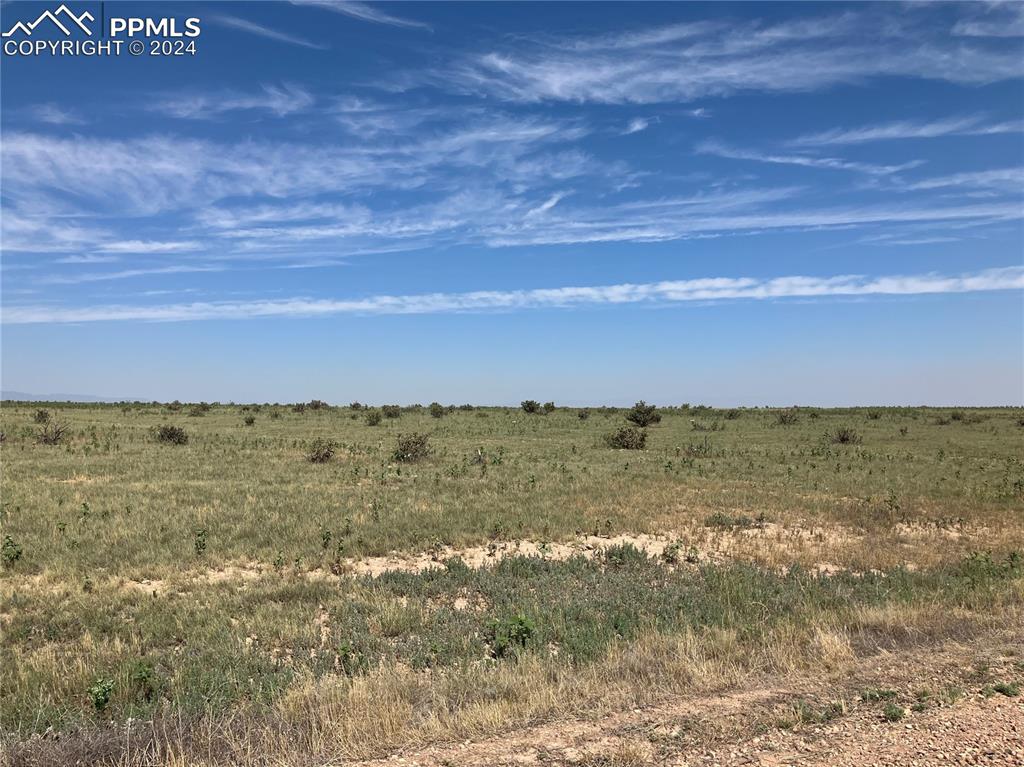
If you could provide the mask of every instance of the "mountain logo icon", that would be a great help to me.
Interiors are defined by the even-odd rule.
[[[92,36],[93,32],[84,22],[92,22],[96,19],[91,13],[85,12],[76,16],[65,4],[61,4],[55,11],[45,10],[35,21],[28,23],[18,21],[7,31],[2,33],[2,37],[6,38],[14,36],[19,31],[26,36],[31,36],[37,27],[45,20],[49,20],[67,36],[71,36],[73,26],[76,26],[87,35]]]

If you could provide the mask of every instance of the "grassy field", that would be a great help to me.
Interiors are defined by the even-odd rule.
[[[404,408],[372,426],[365,409],[270,406],[4,404],[1,412],[3,479],[0,602],[0,721],[5,759],[13,764],[61,764],[73,759],[114,764],[311,764],[342,757],[369,758],[433,740],[479,736],[561,715],[633,705],[662,695],[724,688],[752,676],[815,672],[887,649],[994,632],[1020,623],[1024,601],[1024,411],[1017,409],[662,409],[641,450],[612,449],[605,437],[628,424],[623,410],[557,408],[548,414],[501,408],[447,409]],[[428,434],[429,453],[404,461],[399,436]],[[160,440],[161,425],[184,429],[184,445]],[[39,441],[56,424],[68,426],[55,445]],[[334,451],[323,463],[309,460],[312,450],[328,443]]]

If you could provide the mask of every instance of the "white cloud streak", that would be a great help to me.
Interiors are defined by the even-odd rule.
[[[817,146],[859,144],[877,141],[930,138],[954,135],[991,135],[995,134],[1024,132],[1024,122],[985,123],[983,116],[964,116],[928,121],[902,121],[848,129],[838,128],[818,133],[801,136],[787,143],[794,146]]]
[[[842,159],[804,155],[779,155],[731,147],[716,141],[704,141],[695,148],[699,153],[710,154],[725,158],[744,160],[773,164],[781,164],[823,169],[855,171],[877,176],[889,175],[919,166],[922,161],[913,161],[894,166],[888,165],[878,165],[848,161]]]
[[[1019,52],[993,46],[982,40],[963,43],[952,53],[947,40],[890,18],[883,34],[872,14],[846,14],[768,24],[747,22],[674,25],[592,37],[517,42],[517,47],[499,49],[468,56],[447,69],[408,76],[410,86],[424,80],[437,85],[522,103],[557,101],[582,103],[643,104],[692,101],[699,98],[726,96],[741,92],[809,92],[841,85],[861,84],[873,78],[891,76],[946,81],[964,85],[979,85],[1021,77]]]
[[[211,119],[233,111],[266,111],[280,117],[305,111],[314,105],[315,99],[308,91],[296,85],[284,84],[280,85],[264,85],[261,90],[251,93],[231,91],[216,93],[205,93],[191,92],[166,96],[148,106],[150,110],[181,119]]]
[[[1024,289],[1024,267],[1015,266],[959,275],[928,274],[873,277],[850,275],[830,277],[790,276],[767,279],[748,277],[727,277],[602,286],[506,291],[484,291],[391,296],[381,295],[360,299],[288,299],[137,306],[117,305],[80,307],[30,306],[4,305],[1,318],[4,324],[74,323],[112,321],[185,321],[385,314],[405,315],[632,305],[669,305],[679,303],[736,300],[772,300],[841,297],[906,296]]]
[[[386,13],[366,3],[353,0],[292,0],[292,4],[317,7],[364,21],[374,23],[404,28],[431,30],[431,26],[425,23],[396,16]]]
[[[206,18],[224,26],[276,41],[317,50],[326,50],[328,46],[316,43],[301,37],[285,33],[242,18],[226,14],[209,14]]]

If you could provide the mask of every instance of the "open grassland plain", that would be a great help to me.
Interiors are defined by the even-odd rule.
[[[1019,693],[1024,674],[1024,409],[647,409],[564,408],[328,407],[314,401],[305,406],[3,404],[0,413],[3,495],[0,510],[0,764],[321,765],[401,758],[421,764],[607,764],[786,763],[785,754],[804,753],[806,763],[842,763],[820,733],[862,744],[864,727],[878,734],[879,749],[907,747],[892,728],[948,729],[960,714],[992,725],[987,741],[1009,743],[993,765],[1024,759],[1009,728],[1024,731]]]

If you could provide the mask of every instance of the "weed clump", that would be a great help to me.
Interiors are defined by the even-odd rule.
[[[640,450],[646,447],[647,432],[642,429],[634,427],[623,427],[605,436],[605,442],[608,447],[615,449],[631,449]]]
[[[181,427],[173,425],[165,424],[160,426],[156,430],[156,437],[157,441],[163,444],[183,445],[188,443],[189,439],[187,432]]]
[[[529,618],[522,614],[518,614],[510,618],[502,620],[496,619],[490,621],[486,628],[484,635],[489,647],[492,657],[498,659],[506,657],[518,648],[524,648],[536,631],[535,625]]]
[[[643,400],[639,400],[626,414],[626,419],[640,427],[645,427],[661,422],[661,416],[654,405],[647,405]]]
[[[107,708],[114,689],[114,681],[106,678],[99,678],[87,689],[87,694],[97,712],[101,713]]]
[[[23,550],[22,546],[14,541],[10,535],[4,535],[3,542],[0,546],[0,559],[5,567],[10,567],[23,556]]]
[[[853,428],[845,426],[841,426],[833,433],[826,432],[826,439],[833,444],[838,444],[853,445],[862,443],[862,437]]]
[[[799,420],[798,414],[796,408],[792,408],[776,412],[776,425],[785,426],[795,425]]]
[[[397,444],[392,456],[395,461],[406,463],[416,462],[428,456],[430,452],[429,439],[428,434],[418,433],[402,434],[398,438]]]
[[[336,451],[336,446],[333,441],[323,438],[317,437],[311,444],[309,449],[306,454],[307,461],[316,464],[328,463],[334,455]]]

